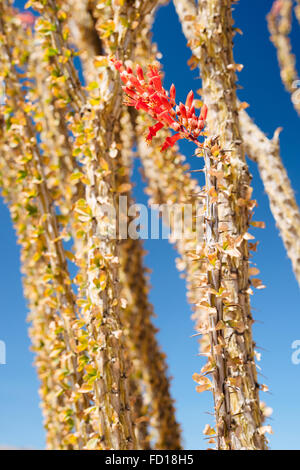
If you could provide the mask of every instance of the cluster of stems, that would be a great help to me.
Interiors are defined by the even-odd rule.
[[[280,157],[277,131],[270,141],[253,122],[236,96],[236,72],[242,67],[234,62],[232,45],[234,32],[230,0],[173,0],[192,53],[191,67],[199,66],[202,80],[202,100],[199,107],[191,90],[185,102],[177,104],[175,85],[165,91],[156,47],[151,43],[151,28],[156,7],[163,2],[156,0],[29,0],[27,5],[34,13],[16,11],[11,0],[0,0],[0,79],[6,86],[0,116],[0,167],[2,194],[9,207],[20,245],[24,292],[28,302],[31,339],[39,380],[48,449],[182,449],[181,434],[172,397],[166,357],[157,341],[152,306],[148,299],[149,285],[142,241],[119,236],[119,194],[126,195],[128,207],[134,203],[131,179],[134,146],[143,166],[150,202],[169,205],[192,203],[193,224],[188,236],[178,239],[170,238],[178,252],[177,266],[187,280],[188,301],[192,304],[196,333],[200,338],[200,354],[208,360],[193,377],[198,392],[212,391],[216,424],[205,426],[204,435],[219,450],[266,449],[269,427],[263,423],[270,411],[259,399],[259,391],[267,389],[257,381],[255,344],[252,335],[253,318],[249,302],[254,288],[264,288],[249,252],[257,250],[249,227],[263,227],[264,223],[251,220],[256,203],[252,198],[251,178],[245,158],[245,151],[257,164],[270,200],[270,204],[297,278],[300,283],[300,216],[292,189]],[[280,0],[275,2],[269,17],[269,27],[277,49],[284,83],[291,93],[297,75],[288,37],[293,1]],[[193,142],[204,180],[201,188],[178,149],[178,140]],[[199,217],[204,222],[200,235],[196,228]],[[298,0],[295,12],[300,19]],[[171,222],[175,232],[176,219]]]

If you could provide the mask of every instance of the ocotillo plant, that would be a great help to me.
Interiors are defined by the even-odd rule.
[[[245,110],[249,103],[238,103],[237,108],[239,112],[239,120],[241,136],[248,156],[257,163],[265,189],[270,201],[270,207],[292,264],[298,283],[300,283],[300,277],[299,235],[300,231],[299,220],[299,210],[293,190],[280,156],[280,152],[278,140],[279,132],[275,132],[273,139],[268,139],[266,136],[252,120]],[[295,100],[299,94],[299,90],[293,88],[293,84],[297,77],[294,57],[291,53],[291,46],[287,34],[283,34],[282,29],[288,33],[290,26],[290,16],[291,12],[287,4],[281,9],[283,2],[279,1],[274,6],[269,16],[270,26],[274,32],[275,24],[281,32],[280,39],[278,35],[278,55],[283,61],[282,67],[290,72],[281,73],[285,76],[289,75],[288,88]],[[201,41],[201,13],[194,0],[173,0],[181,23],[184,34],[192,51],[192,56],[189,61],[191,68],[199,67],[202,75],[199,45]],[[202,4],[201,9],[208,9],[211,3],[207,2]],[[285,11],[285,20],[277,17]],[[282,23],[282,27],[277,26]]]
[[[230,151],[221,148],[217,139],[208,139],[203,143],[198,140],[203,134],[208,110],[206,104],[202,106],[199,117],[195,116],[194,97],[192,90],[188,95],[185,104],[175,105],[176,90],[173,84],[168,93],[162,86],[161,74],[156,66],[150,65],[146,76],[138,64],[134,73],[131,67],[125,67],[119,60],[112,60],[124,84],[123,88],[127,96],[125,103],[149,114],[157,122],[149,128],[146,140],[151,141],[162,128],[167,127],[176,132],[166,138],[161,148],[161,152],[174,146],[177,141],[184,138],[197,144],[197,155],[203,155],[205,163],[205,234],[204,245],[193,254],[205,263],[207,273],[202,281],[205,288],[200,307],[205,313],[201,320],[200,334],[209,335],[210,351],[207,364],[202,370],[202,374],[195,374],[194,378],[198,384],[198,391],[212,390],[214,395],[216,420],[216,433],[217,445],[219,449],[255,448],[260,449],[265,448],[265,443],[262,414],[259,404],[253,345],[251,334],[251,313],[242,311],[247,308],[248,275],[247,240],[254,238],[247,232],[249,213],[241,233],[234,233],[230,228],[231,210],[220,211],[220,204],[226,206],[225,191],[226,183],[233,182],[232,169],[234,162]],[[254,207],[249,186],[245,184],[244,192],[239,195],[239,207],[249,210]],[[213,384],[207,377],[208,372],[213,375]],[[239,275],[239,269],[244,270]]]
[[[47,295],[58,298],[47,301],[46,295],[39,310],[34,303],[43,293],[38,284],[34,291],[30,290],[32,270],[25,269],[25,291],[31,303],[32,338],[43,385],[41,389],[49,448],[148,448],[150,440],[159,448],[180,448],[180,436],[174,413],[164,359],[155,340],[155,330],[150,321],[151,308],[147,306],[147,284],[139,285],[137,321],[141,324],[142,332],[135,323],[133,329],[130,305],[120,296],[120,292],[126,293],[126,282],[131,287],[129,274],[125,276],[123,288],[119,278],[118,248],[115,241],[100,235],[115,230],[102,210],[116,206],[115,187],[120,194],[128,183],[121,182],[124,167],[116,157],[127,147],[118,143],[119,95],[119,83],[114,78],[109,63],[105,71],[108,82],[101,82],[104,88],[110,81],[116,86],[103,102],[95,90],[95,82],[83,88],[73,63],[74,52],[68,45],[67,13],[58,2],[31,3],[40,13],[33,36],[25,26],[34,24],[31,15],[16,16],[9,2],[2,2],[1,28],[3,52],[2,60],[7,96],[3,113],[5,117],[7,148],[16,148],[17,155],[23,145],[29,162],[16,158],[15,168],[18,181],[27,188],[28,200],[23,218],[29,213],[34,218],[32,223],[39,227],[41,242],[36,241],[36,261],[44,261],[46,274],[43,278]],[[155,2],[141,5],[138,1],[136,6],[118,5],[114,8],[104,5],[97,23],[102,36],[101,21],[105,25],[109,19],[118,23],[125,13],[132,22],[136,18],[142,23],[144,17]],[[128,345],[134,350],[134,357],[143,357],[142,388],[148,384],[148,408],[138,406],[137,385],[132,382],[134,377],[140,377]],[[99,126],[97,106],[103,106],[110,117],[111,127]],[[145,418],[156,431],[155,436],[140,435],[139,428]],[[77,265],[78,273],[72,282],[66,257]],[[65,250],[62,239],[71,237],[74,243],[74,253]],[[121,41],[129,41],[124,23],[120,30],[120,54],[122,58]],[[133,371],[127,379],[127,361],[133,361]],[[11,179],[3,179],[5,191],[9,194]],[[50,378],[55,381],[57,376],[56,387],[49,396]],[[122,340],[129,329],[134,343]],[[41,254],[46,249],[51,262],[51,270],[45,257]],[[149,313],[142,323],[140,315],[144,315],[146,306]],[[59,421],[65,423],[65,429],[57,429]],[[24,198],[21,185],[16,195]],[[112,108],[116,114],[116,121],[111,120]],[[14,153],[7,151],[4,155],[11,159]],[[12,215],[18,202],[9,198],[13,202]],[[26,243],[26,238],[22,235],[19,242]],[[73,282],[77,285],[77,296],[73,289]],[[129,271],[124,258],[124,271]],[[135,420],[137,432],[132,430]],[[51,376],[51,367],[57,372]],[[24,76],[32,81],[23,82]],[[23,127],[16,125],[17,118]],[[128,49],[122,49],[127,57]],[[43,65],[38,69],[36,61]],[[34,69],[40,71],[34,76]]]
[[[248,227],[264,227],[264,222],[252,221],[254,205],[245,152],[257,163],[278,226],[297,277],[300,282],[300,215],[288,177],[280,157],[277,129],[273,139],[268,139],[245,112],[247,104],[237,101],[235,72],[242,68],[234,62],[232,47],[234,32],[230,0],[173,0],[193,56],[189,62],[192,68],[199,66],[202,83],[200,113],[192,90],[184,103],[176,103],[176,87],[165,90],[157,58],[157,50],[151,41],[151,29],[155,8],[165,2],[157,0],[30,0],[27,4],[36,14],[16,11],[11,0],[0,0],[0,79],[6,85],[0,118],[0,164],[2,193],[8,205],[20,245],[24,290],[29,309],[30,333],[40,384],[40,391],[48,449],[122,449],[181,449],[182,443],[171,392],[166,358],[157,341],[141,240],[119,236],[120,195],[127,196],[126,209],[134,203],[131,176],[134,150],[140,158],[151,202],[172,206],[191,203],[193,224],[187,239],[175,240],[169,235],[179,254],[176,264],[185,277],[201,354],[208,362],[193,375],[197,392],[211,391],[214,399],[215,425],[207,425],[204,431],[209,443],[226,450],[267,448],[265,417],[268,411],[259,401],[259,392],[267,387],[258,383],[252,329],[253,320],[249,298],[253,287],[264,288],[248,252],[257,249]],[[269,16],[271,38],[277,48],[284,83],[291,94],[297,74],[288,36],[291,25],[292,0],[277,0]],[[194,178],[177,144],[183,139],[193,143],[198,163],[203,162],[204,187]],[[175,232],[177,220],[175,215],[169,222]],[[299,20],[300,2],[294,10]]]
[[[140,240],[127,239],[120,242],[119,249],[121,290],[127,305],[122,316],[121,310],[121,319],[124,324],[129,326],[126,329],[133,356],[131,358],[135,365],[133,374],[142,378],[141,388],[146,388],[146,402],[142,408],[147,411],[147,415],[138,419],[144,429],[148,420],[157,438],[154,446],[161,449],[180,447],[180,434],[178,425],[175,420],[174,409],[169,389],[169,382],[167,374],[165,360],[155,337],[156,330],[151,321],[152,308],[147,299],[146,293],[148,289],[143,266],[141,262],[143,252]],[[102,12],[111,11],[110,8],[100,9],[101,15],[98,8],[91,9],[83,2],[76,3],[72,2],[70,23],[72,36],[78,47],[84,51],[83,62],[84,73],[87,84],[94,81],[100,70],[109,65],[105,57],[96,57],[103,53],[103,48],[110,52],[114,52],[114,42],[104,36],[106,20]],[[117,145],[116,166],[116,185],[123,194],[128,196],[128,206],[133,200],[131,193],[130,175],[132,163],[132,151],[134,131],[128,118],[128,114],[125,110],[121,119],[120,136],[122,143]],[[148,27],[148,20],[146,16],[136,35],[144,34]],[[95,30],[91,29],[91,23],[97,24]],[[96,66],[102,64],[101,68]]]

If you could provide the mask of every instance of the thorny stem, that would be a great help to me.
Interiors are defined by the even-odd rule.
[[[250,158],[256,162],[267,194],[271,202],[271,210],[276,222],[293,266],[296,277],[299,283],[299,256],[298,237],[294,235],[298,230],[299,209],[296,202],[286,170],[280,157],[278,139],[269,140],[252,120],[249,115],[243,108],[242,104],[238,103],[239,118],[241,134],[246,152]],[[193,57],[197,60],[199,60],[200,47],[195,34],[195,29],[198,28],[197,17],[197,8],[194,0],[173,0],[181,23],[184,34],[193,53]],[[289,57],[284,53],[282,56],[286,63],[289,59]],[[287,230],[287,223],[291,228]],[[285,6],[284,11],[289,13]],[[294,82],[290,79],[290,85]],[[282,185],[282,177],[285,181]],[[295,73],[292,74],[295,80]]]
[[[51,299],[49,295],[49,286],[44,280],[47,275],[48,260],[40,251],[45,243],[42,233],[37,239],[36,230],[40,220],[34,216],[29,217],[24,204],[24,196],[29,186],[20,182],[16,185],[18,178],[17,168],[13,160],[17,158],[17,153],[12,152],[9,147],[9,143],[1,142],[1,155],[0,160],[2,193],[9,207],[18,235],[18,241],[22,247],[21,255],[24,291],[29,303],[30,313],[28,320],[31,321],[30,334],[36,356],[35,361],[41,382],[40,391],[47,434],[47,447],[53,449],[58,449],[62,447],[66,437],[69,433],[69,424],[58,417],[68,409],[67,391],[63,397],[60,392],[66,386],[63,378],[59,375],[62,368],[67,365],[64,358],[67,353],[65,345],[52,331],[61,328],[61,320],[57,314],[55,308],[51,307]],[[61,349],[60,358],[52,358],[51,355],[56,348]],[[69,450],[73,447],[68,445]]]
[[[218,421],[217,413],[217,434],[222,436],[217,448],[241,449],[265,449],[265,439],[260,430],[262,423],[262,415],[259,403],[252,335],[252,319],[248,292],[249,286],[247,231],[249,226],[251,202],[250,177],[241,145],[235,88],[235,67],[232,50],[232,17],[230,0],[205,0],[198,5],[198,16],[199,26],[198,33],[200,50],[199,57],[202,82],[203,98],[210,111],[207,122],[210,135],[220,135],[220,147],[231,151],[220,167],[221,172],[219,184],[225,189],[218,191],[218,217],[226,223],[226,230],[219,236],[219,253],[222,270],[221,284],[227,293],[222,303],[226,308],[222,319],[225,323],[224,334],[224,358],[228,372],[226,387],[230,388],[230,405],[226,422]],[[226,245],[231,239],[237,251],[226,253]],[[223,281],[224,277],[232,277],[234,281]]]
[[[99,346],[95,359],[95,363],[99,371],[99,376],[95,382],[95,397],[98,409],[104,443],[109,448],[123,449],[135,447],[135,439],[132,427],[132,421],[128,401],[128,389],[122,349],[119,344],[119,334],[122,330],[119,320],[118,305],[115,301],[118,297],[118,285],[116,273],[117,264],[111,262],[116,256],[116,249],[115,242],[108,239],[111,228],[107,225],[105,239],[101,235],[105,229],[103,224],[105,207],[98,202],[102,199],[107,206],[114,205],[111,190],[114,186],[114,174],[111,168],[108,178],[100,178],[96,184],[98,165],[97,160],[101,154],[109,149],[112,139],[113,119],[112,124],[103,137],[100,125],[100,108],[94,116],[98,121],[95,130],[95,138],[91,148],[94,153],[92,159],[85,159],[85,168],[87,177],[90,182],[86,188],[86,201],[93,214],[87,240],[88,255],[87,260],[88,279],[87,294],[88,298],[93,306],[90,312],[91,320],[88,328],[91,338],[98,338]],[[72,62],[68,60],[65,64],[65,69],[70,82],[72,94],[76,99],[77,110],[84,110],[86,100],[81,88],[80,83]],[[52,36],[58,50],[62,51],[63,45],[61,24],[56,21],[56,8],[51,0],[45,10],[46,18],[56,23],[56,30]],[[95,269],[94,261],[97,256],[99,252],[104,264],[102,269]],[[100,311],[93,320],[93,310]],[[97,279],[103,279],[103,286],[99,284]]]
[[[217,193],[212,186],[209,190],[206,180],[205,193],[218,202],[218,215],[224,226],[218,237],[218,245],[214,253],[210,253],[206,233],[204,247],[198,246],[195,252],[205,261],[208,270],[220,263],[220,289],[215,294],[222,298],[223,308],[220,329],[224,330],[224,343],[220,344],[218,353],[223,355],[226,370],[219,370],[218,375],[223,381],[225,396],[220,395],[220,384],[215,383],[211,386],[204,376],[199,376],[199,392],[212,387],[215,397],[217,425],[218,447],[226,449],[255,448],[261,449],[265,447],[264,431],[262,427],[262,415],[259,404],[256,370],[251,329],[253,320],[250,312],[249,297],[248,251],[247,240],[252,237],[247,233],[250,219],[250,211],[254,204],[251,200],[250,178],[243,153],[240,146],[241,140],[239,132],[237,107],[235,92],[235,66],[232,55],[232,30],[231,1],[210,1],[199,4],[199,13],[200,25],[198,32],[200,39],[200,58],[203,86],[203,96],[209,110],[208,124],[211,135],[220,134],[220,144],[217,137],[206,142],[205,147],[211,147],[212,154],[218,163],[217,168],[212,168],[220,182]],[[214,313],[216,308],[211,303],[213,299],[209,290],[203,293],[203,301],[199,301],[200,308],[209,315],[202,319],[202,329],[206,330],[210,312]],[[141,102],[138,101],[138,87],[147,85],[136,85],[137,93],[127,91],[132,98],[130,105],[144,106],[153,117],[160,121],[160,116],[147,108],[147,103],[151,106],[152,95]],[[130,72],[122,72],[127,84],[131,82]],[[215,273],[214,283],[218,277]],[[222,414],[217,413],[221,407]]]
[[[260,175],[270,202],[270,207],[286,249],[288,255],[291,260],[296,279],[300,285],[300,217],[299,208],[286,170],[280,156],[279,136],[280,128],[275,132],[274,136],[271,140],[254,124],[245,111],[240,111],[240,122],[244,143],[245,150],[248,156],[257,163]]]
[[[71,382],[74,394],[77,394],[77,387],[80,382],[80,375],[77,369],[77,363],[76,354],[74,350],[76,342],[73,333],[70,322],[71,319],[76,317],[74,299],[73,293],[69,284],[69,275],[61,239],[60,240],[58,225],[52,200],[47,187],[41,156],[38,146],[35,139],[36,134],[31,120],[26,112],[24,116],[25,123],[24,128],[26,139],[29,143],[29,147],[23,150],[32,152],[32,160],[27,164],[28,171],[41,176],[41,180],[37,186],[37,201],[39,212],[43,221],[45,236],[49,253],[51,268],[55,281],[59,287],[58,292],[59,302],[61,306],[61,314],[65,328],[65,340],[67,348],[70,354],[70,369],[73,371],[71,375]],[[22,90],[19,84],[15,86],[12,82],[10,84],[14,90],[14,110],[18,109],[18,101],[25,102]],[[86,434],[84,423],[75,418],[75,423],[78,435],[78,443],[80,449],[83,445],[82,440]],[[74,407],[76,411],[75,416],[79,416],[83,409],[81,401],[77,399],[74,403]],[[5,52],[11,65],[13,62],[10,46],[6,43],[5,48]],[[5,27],[2,16],[0,22],[1,33],[5,38]],[[16,71],[11,70],[11,76],[16,73],[16,82],[21,82]],[[9,75],[7,82],[11,79]]]
[[[223,305],[222,298],[215,294],[220,292],[222,274],[221,269],[221,261],[219,258],[213,267],[207,271],[208,301],[215,313],[209,313],[209,331],[212,361],[214,382],[215,387],[214,394],[216,417],[216,422],[224,422],[224,431],[225,435],[230,433],[230,398],[227,383],[228,372],[225,358],[226,352],[222,353],[219,348],[224,344],[224,338],[222,329],[217,329],[217,325],[223,322]],[[207,246],[207,253],[212,256],[218,251],[219,235],[218,208],[217,200],[211,200],[210,193],[218,194],[217,178],[211,174],[211,170],[215,167],[210,150],[204,150],[205,173],[206,185],[206,209],[205,220],[206,226],[205,239]],[[219,429],[217,440],[219,449],[222,445]]]
[[[152,309],[147,300],[148,287],[142,262],[143,252],[140,240],[122,240],[119,245],[121,290],[127,302],[127,307],[121,313],[121,319],[124,326],[128,328],[127,340],[131,346],[129,350],[134,362],[133,373],[142,377],[141,384],[142,388],[146,388],[145,404],[140,408],[140,412],[136,410],[137,416],[142,410],[142,414],[138,420],[137,431],[145,445],[149,447],[149,437],[142,435],[146,428],[143,416],[146,409],[151,416],[150,423],[155,430],[155,436],[156,440],[155,447],[161,449],[180,448],[180,431],[175,419],[175,411],[169,389],[169,381],[167,375],[167,369],[164,356],[161,352],[155,337],[156,330],[151,321]],[[95,67],[92,66],[93,58],[99,51],[95,41],[93,31],[87,28],[87,24],[91,24],[91,15],[93,10],[87,15],[85,6],[81,3],[78,7],[78,11],[73,9],[72,26],[78,47],[85,50],[84,68],[87,80],[93,80],[95,75]],[[131,153],[132,142],[127,142],[130,138],[130,125],[128,121],[122,132],[123,140],[123,149],[113,161],[118,164],[115,168],[116,180],[116,186],[128,185],[129,181],[128,176],[129,168],[124,167],[124,161],[119,162],[119,158],[123,158],[129,145]],[[101,47],[107,53],[114,51],[111,42],[101,38],[101,21],[105,20],[99,16],[96,26],[101,42]],[[147,11],[150,11],[150,3],[143,3],[144,12],[139,20],[139,25],[135,30],[135,37],[143,31],[147,22],[144,18]],[[141,406],[140,400],[135,400],[135,406]],[[136,387],[133,382],[131,377],[131,386]],[[130,193],[128,203],[132,202]],[[126,55],[130,57],[128,50]],[[94,10],[96,16],[98,11]],[[126,144],[124,140],[126,135]]]
[[[295,82],[299,79],[296,67],[296,61],[295,56],[292,51],[292,47],[289,35],[291,31],[292,16],[293,0],[279,0],[275,1],[271,10],[267,17],[269,31],[271,35],[271,40],[276,48],[278,61],[279,62],[281,79],[287,91],[289,91],[292,97],[292,101],[295,108],[300,116],[300,101],[297,94],[293,97],[294,92],[296,92],[297,86],[295,86]],[[299,7],[296,7],[296,12],[298,12]]]

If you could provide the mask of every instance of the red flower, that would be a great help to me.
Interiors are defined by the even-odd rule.
[[[174,84],[172,84],[170,88],[170,96],[171,100],[175,103],[176,93],[176,89]]]
[[[135,106],[137,110],[141,109],[147,112],[149,112],[149,107],[142,99],[138,99],[135,104]]]
[[[164,125],[160,122],[159,122],[153,126],[149,127],[149,132],[146,138],[147,141],[151,141],[153,137],[155,137],[157,133],[160,129],[164,127]]]
[[[169,93],[163,88],[161,74],[158,67],[153,65],[149,65],[147,74],[145,75],[140,65],[136,65],[136,73],[129,67],[125,68],[121,61],[111,58],[111,61],[119,72],[122,80],[124,84],[123,89],[127,96],[126,105],[133,106],[137,109],[141,109],[148,113],[158,123],[149,128],[149,132],[146,138],[150,142],[159,130],[165,126],[175,131],[177,133],[167,138],[161,148],[163,151],[174,145],[180,138],[185,138],[194,142],[199,146],[201,145],[198,139],[205,125],[205,121],[207,114],[207,106],[203,106],[199,117],[196,116],[195,109],[193,105],[194,97],[193,90],[187,96],[185,105],[181,102],[178,107],[175,102],[176,94],[176,88],[172,83]]]
[[[186,103],[185,104],[186,108],[191,108],[193,103],[194,98],[194,94],[192,90],[188,93],[186,100]]]
[[[122,71],[123,67],[123,66],[122,62],[118,60],[114,60],[113,62],[115,67],[118,71]]]
[[[154,76],[149,79],[149,82],[155,89],[156,90],[160,92],[162,91],[162,84],[161,80],[159,76]]]
[[[177,133],[170,137],[167,137],[161,148],[161,152],[162,151],[166,150],[169,147],[173,147],[176,142],[181,138],[182,138],[179,133]]]
[[[142,68],[139,64],[137,64],[136,69],[137,76],[140,81],[143,81],[144,80],[144,76]]]
[[[183,103],[180,102],[179,107],[179,111],[183,119],[187,119],[187,113],[186,108]]]
[[[139,98],[138,97],[138,96],[135,92],[135,91],[130,88],[126,86],[126,87],[123,88],[126,94],[132,98],[135,99]]]
[[[174,122],[174,120],[170,115],[168,111],[169,110],[164,110],[163,112],[158,115],[159,120],[166,123],[167,124],[172,125]]]

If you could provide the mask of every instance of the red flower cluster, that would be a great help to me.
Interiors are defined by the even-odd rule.
[[[175,100],[176,94],[176,90],[173,84],[168,92],[163,88],[161,74],[157,66],[149,65],[147,74],[145,75],[140,65],[136,65],[136,73],[129,67],[125,67],[122,62],[112,58],[111,60],[118,71],[124,84],[123,89],[127,95],[126,104],[145,111],[155,119],[157,123],[149,128],[149,132],[145,140],[151,141],[160,129],[167,127],[177,132],[170,137],[167,137],[161,148],[162,151],[172,146],[180,139],[185,138],[194,142],[199,146],[202,146],[198,139],[204,128],[207,115],[207,106],[203,105],[199,118],[195,115],[194,96],[192,91],[189,92],[185,104],[181,103],[177,106]]]

